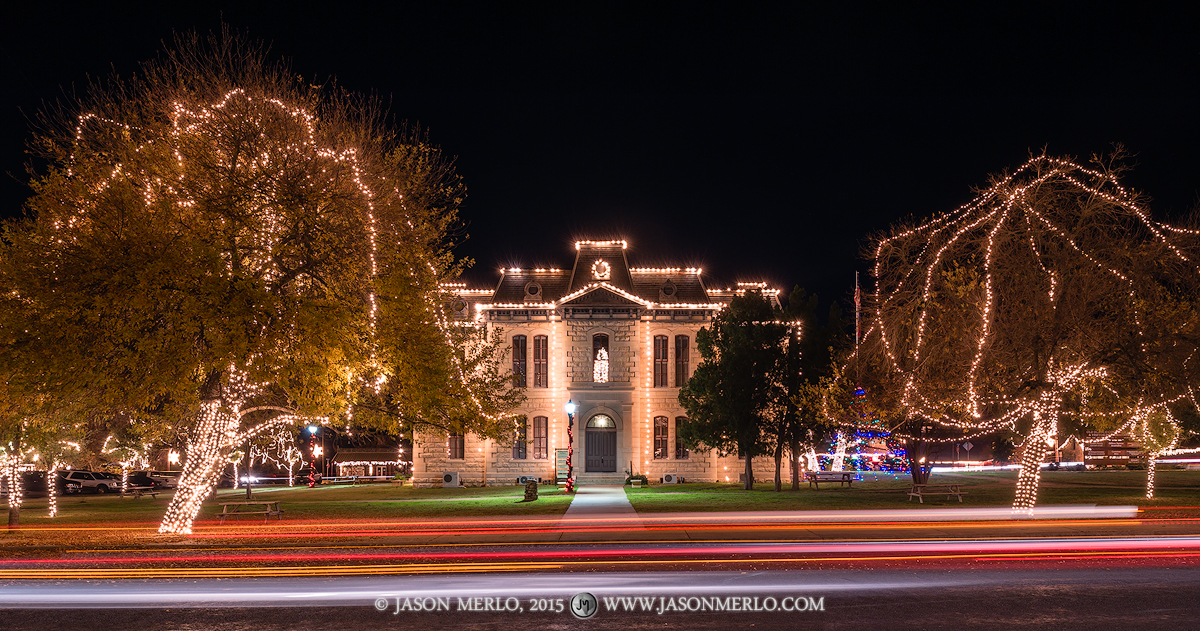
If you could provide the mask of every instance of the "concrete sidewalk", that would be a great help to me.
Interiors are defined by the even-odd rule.
[[[578,487],[569,507],[559,523],[566,525],[572,521],[583,520],[595,521],[610,518],[618,521],[623,528],[638,530],[644,527],[638,515],[627,498],[623,486],[613,485],[589,485]]]

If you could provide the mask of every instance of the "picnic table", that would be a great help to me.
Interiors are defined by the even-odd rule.
[[[909,502],[915,496],[923,505],[923,495],[927,494],[934,495],[940,495],[944,493],[947,499],[956,495],[961,504],[963,501],[962,495],[965,493],[959,484],[939,484],[935,485],[923,484],[914,484],[909,493]]]
[[[233,516],[240,522],[240,515],[249,515],[264,514],[264,524],[268,521],[270,516],[275,515],[281,522],[283,510],[279,508],[279,501],[241,501],[239,502],[230,502],[220,504],[223,508],[220,514],[222,524],[224,524],[226,517]],[[261,510],[255,509],[261,506]]]
[[[806,478],[810,484],[811,489],[814,485],[819,491],[819,486],[821,482],[831,483],[838,482],[840,487],[842,484],[852,487],[855,471],[810,471],[805,473]]]
[[[136,499],[140,499],[141,496],[145,495],[149,495],[152,499],[156,499],[156,496],[159,491],[150,486],[131,486],[125,491],[124,495],[131,495]]]

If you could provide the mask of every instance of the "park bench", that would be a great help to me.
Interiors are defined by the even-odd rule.
[[[961,490],[961,486],[957,484],[940,484],[936,485],[922,484],[914,484],[909,493],[909,502],[914,496],[918,499],[919,503],[923,503],[923,495],[938,495],[945,494],[947,499],[955,495],[962,504],[963,500],[962,496],[966,492]]]
[[[852,487],[855,472],[851,471],[812,471],[804,473],[810,484],[810,488],[815,486],[819,491],[819,486],[821,482],[829,483],[836,482],[840,485],[846,485]]]
[[[154,487],[146,486],[130,486],[124,494],[127,495],[132,495],[135,499],[139,499],[144,495],[149,495],[152,499],[156,499],[158,492]]]
[[[222,524],[224,524],[227,516],[234,516],[240,522],[240,515],[249,515],[264,514],[264,524],[268,521],[270,516],[275,515],[281,521],[284,510],[280,509],[278,501],[242,501],[240,502],[221,503],[223,508],[220,514]],[[251,510],[256,507],[261,507],[263,510]]]

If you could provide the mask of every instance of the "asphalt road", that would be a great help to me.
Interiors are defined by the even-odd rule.
[[[1015,629],[1200,629],[1200,566],[1098,568],[1065,566],[1022,569],[714,571],[662,572],[498,573],[373,577],[40,582],[23,581],[0,584],[0,618],[5,629],[177,629],[181,630],[350,629],[660,629]],[[582,591],[595,595],[599,609],[591,619],[579,620],[569,610],[571,598]],[[737,611],[677,611],[663,604],[669,601],[693,608],[720,603]],[[460,610],[469,602],[485,608],[490,597],[492,606],[520,608],[513,611]],[[565,608],[561,613],[530,611],[541,604],[554,608],[560,598]],[[782,606],[787,598],[792,611],[744,611]],[[409,611],[416,602],[426,603],[436,611]]]

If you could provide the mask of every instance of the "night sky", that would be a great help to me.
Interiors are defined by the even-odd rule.
[[[1137,155],[1128,184],[1151,195],[1153,212],[1164,220],[1191,212],[1200,198],[1200,42],[1193,17],[1164,10],[1152,15],[1093,3],[1086,11],[997,3],[951,12],[923,8],[811,10],[803,3],[717,9],[698,3],[428,3],[384,10],[346,9],[347,4],[157,3],[59,4],[6,11],[1,39],[4,90],[0,94],[0,213],[15,217],[27,195],[24,147],[33,111],[112,69],[127,75],[179,31],[217,29],[221,21],[266,41],[304,77],[336,77],[341,86],[384,96],[397,119],[420,123],[456,162],[470,193],[463,213],[470,238],[458,251],[478,261],[467,280],[490,287],[497,266],[569,266],[575,238],[628,238],[633,265],[701,265],[716,286],[760,277],[786,290],[797,284],[839,301],[851,295],[855,270],[868,269],[860,254],[870,235],[904,216],[924,216],[963,204],[990,173],[1020,165],[1032,150],[1086,157],[1120,142]]]

